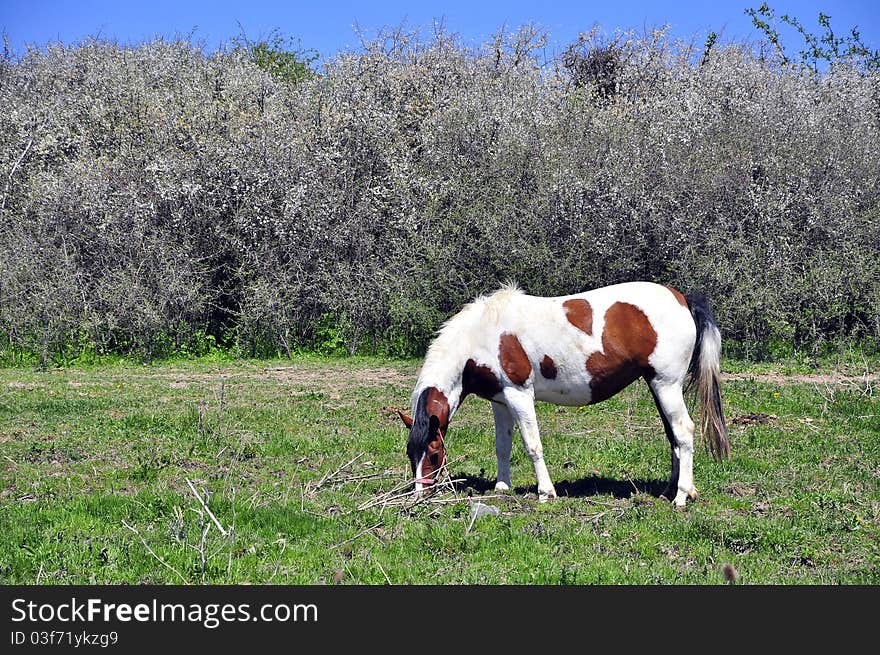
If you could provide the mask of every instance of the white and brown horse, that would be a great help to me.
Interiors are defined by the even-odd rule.
[[[469,304],[445,323],[428,351],[412,396],[412,417],[400,413],[410,432],[407,448],[417,491],[433,483],[446,461],[445,437],[450,421],[465,397],[472,393],[490,401],[494,414],[498,490],[510,489],[510,455],[514,423],[518,426],[537,478],[540,501],[557,496],[544,459],[534,405],[536,400],[562,405],[586,405],[610,398],[641,376],[646,380],[656,402],[671,448],[671,475],[664,496],[680,506],[697,496],[693,481],[694,426],[684,401],[685,384],[695,384],[700,401],[702,434],[715,457],[728,457],[729,448],[720,395],[720,333],[704,297],[684,294],[672,288],[646,282],[629,282],[562,297],[535,297],[509,286]]]

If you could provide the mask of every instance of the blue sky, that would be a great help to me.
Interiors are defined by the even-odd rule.
[[[320,2],[286,2],[279,0],[190,0],[137,2],[125,0],[0,0],[0,31],[5,32],[14,51],[21,52],[26,44],[44,45],[50,41],[75,42],[87,36],[98,34],[130,43],[161,36],[170,37],[192,33],[212,49],[239,33],[239,23],[251,39],[260,38],[276,28],[327,58],[342,49],[357,48],[356,24],[369,35],[382,26],[398,26],[403,21],[412,26],[430,26],[434,19],[443,19],[447,27],[477,44],[504,25],[512,28],[532,21],[550,30],[553,44],[562,46],[597,23],[607,35],[616,30],[668,24],[675,36],[702,41],[711,30],[720,33],[723,39],[756,39],[758,35],[744,11],[747,7],[757,8],[763,0],[659,2],[628,0],[593,2],[587,0],[559,2],[482,1],[434,3],[378,2],[364,3],[327,0]],[[836,32],[843,33],[858,25],[864,42],[875,49],[880,47],[880,0],[859,0],[832,2],[825,0],[770,0],[777,16],[788,13],[799,18],[809,30],[818,32],[816,19],[820,11],[830,15]],[[801,42],[790,32],[781,31],[789,48],[799,49]]]

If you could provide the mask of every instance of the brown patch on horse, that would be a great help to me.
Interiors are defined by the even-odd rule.
[[[597,403],[614,395],[638,378],[642,376],[649,380],[653,378],[654,372],[648,361],[657,344],[657,334],[647,317],[641,309],[629,303],[615,302],[606,312],[602,340],[603,352],[594,352],[587,360],[586,367],[592,378],[590,382],[591,392],[591,403]]]
[[[428,417],[436,417],[438,422],[431,425],[437,425],[436,432],[432,434],[430,439],[426,445],[425,455],[422,461],[422,479],[434,479],[438,471],[446,463],[446,455],[444,437],[448,427],[450,410],[448,400],[444,393],[435,387],[431,387],[428,392],[425,409]]]
[[[448,426],[450,409],[448,400],[444,393],[435,387],[430,387],[426,401],[426,411],[429,417],[434,415],[438,418],[441,432],[445,432]]]
[[[566,313],[567,320],[575,327],[589,335],[592,335],[592,330],[593,314],[591,305],[588,301],[581,299],[570,299],[563,303]]]
[[[482,398],[486,399],[490,399],[502,391],[503,387],[497,375],[488,367],[484,365],[477,365],[474,359],[468,359],[465,365],[462,377],[462,399],[469,394],[473,393]]]
[[[509,333],[503,333],[500,338],[499,345],[499,358],[502,368],[512,382],[521,387],[527,381],[531,374],[532,370],[531,364],[525,351],[516,335]]]
[[[557,375],[557,368],[553,359],[546,354],[540,362],[540,369],[542,376],[546,379],[555,379]]]
[[[443,440],[442,432],[438,430],[438,437],[427,444],[424,457],[421,462],[422,465],[420,481],[424,484],[435,479],[439,470],[445,465],[447,460],[444,441]]]
[[[668,285],[666,287],[675,297],[679,304],[686,308],[688,308],[686,297],[682,293],[676,289]]]

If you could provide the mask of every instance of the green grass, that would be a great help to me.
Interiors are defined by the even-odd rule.
[[[787,373],[785,368],[732,363],[728,368],[756,375],[726,382],[724,392],[733,453],[731,461],[720,464],[699,451],[694,468],[700,498],[682,511],[655,497],[668,475],[669,451],[647,387],[640,383],[600,405],[583,408],[538,407],[547,464],[562,498],[539,506],[531,464],[518,442],[513,449],[513,494],[483,500],[502,509],[501,515],[479,518],[471,527],[466,494],[492,493],[495,468],[491,411],[486,402],[470,398],[455,417],[448,437],[451,471],[461,482],[461,501],[357,509],[409,479],[405,430],[391,408],[406,407],[419,361],[303,358],[279,362],[175,361],[149,367],[129,363],[50,370],[0,369],[0,583],[291,583],[392,583],[724,584],[723,565],[732,564],[743,584],[878,584],[880,576],[880,384],[858,378],[844,384],[762,383],[761,372]],[[223,537],[213,525],[201,536],[209,522],[185,480],[210,493],[208,507],[231,536]],[[731,422],[735,417],[766,413],[768,423]]]

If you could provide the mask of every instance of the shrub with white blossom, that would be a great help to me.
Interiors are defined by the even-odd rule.
[[[880,340],[880,74],[840,61],[824,72],[780,63],[754,47],[735,43],[703,49],[676,42],[661,31],[618,35],[610,42],[590,33],[549,61],[542,32],[526,28],[476,48],[441,30],[426,38],[398,31],[381,36],[359,52],[339,54],[317,74],[275,75],[241,48],[210,53],[186,40],[125,46],[102,40],[52,46],[0,62],[0,339],[43,358],[84,349],[154,355],[197,346],[209,337],[250,354],[288,353],[301,348],[411,354],[421,352],[441,322],[475,296],[512,279],[533,295],[565,294],[626,280],[647,279],[709,294],[727,342],[758,357],[792,347],[816,351],[835,339]]]

